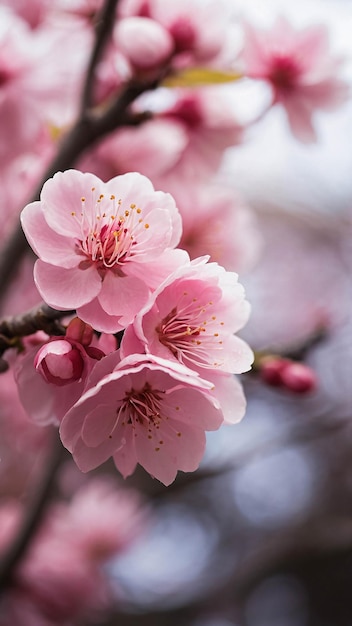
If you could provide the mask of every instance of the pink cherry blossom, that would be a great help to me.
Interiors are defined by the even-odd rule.
[[[15,624],[19,626],[60,626],[64,623],[69,624],[94,619],[102,611],[107,609],[112,599],[108,580],[100,567],[109,559],[128,547],[140,533],[147,517],[139,495],[131,490],[121,490],[110,477],[100,476],[80,488],[74,495],[71,502],[57,501],[50,506],[24,558],[16,569],[11,588],[2,599],[0,620],[1,626]],[[0,509],[0,551],[4,550],[15,537],[15,533],[22,519],[23,509],[19,500],[2,502]]]
[[[245,342],[234,334],[247,322],[250,308],[236,274],[228,272],[215,263],[206,263],[207,258],[203,257],[176,271],[153,293],[147,305],[136,317],[132,326],[127,329],[121,344],[121,352],[123,357],[136,350],[136,338],[142,343],[142,351],[167,359],[176,360],[197,371],[205,378],[212,380],[213,371],[240,373],[249,370],[253,361],[253,353]]]
[[[161,100],[159,110],[155,110],[153,119],[136,128],[124,128],[114,133],[90,153],[88,160],[85,158],[81,167],[90,167],[99,175],[104,177],[126,172],[132,167],[137,167],[140,172],[152,179],[154,184],[163,189],[178,189],[180,179],[189,184],[213,176],[220,166],[225,149],[242,141],[243,128],[238,121],[236,113],[226,93],[219,88],[211,87],[204,87],[197,90],[175,90],[172,95],[172,103]],[[170,141],[165,141],[166,135]]]
[[[346,83],[337,76],[342,61],[331,54],[327,29],[323,26],[314,26],[301,30],[296,29],[282,17],[277,19],[272,28],[266,31],[255,28],[249,24],[245,24],[244,29],[245,40],[242,56],[245,72],[249,77],[268,81],[273,89],[273,103],[280,103],[286,110],[291,130],[298,139],[304,142],[314,141],[316,137],[313,122],[313,113],[318,110],[334,110],[347,100],[349,90]]]
[[[170,181],[168,188],[174,197],[182,217],[183,231],[180,247],[186,250],[192,259],[205,255],[210,255],[210,260],[222,265],[228,270],[238,272],[246,271],[252,268],[259,257],[263,242],[255,214],[245,202],[238,193],[219,185],[190,182],[179,186],[175,179],[174,184]]]
[[[21,215],[23,228],[30,244],[39,257],[34,270],[35,282],[43,298],[49,305],[59,309],[76,309],[79,317],[100,331],[115,332],[124,328],[145,303],[151,290],[157,287],[167,275],[188,258],[186,251],[173,249],[179,241],[181,234],[181,219],[173,199],[169,194],[155,191],[150,181],[136,172],[117,177],[105,183],[92,174],[70,170],[58,173],[44,184],[41,194],[41,200],[27,205]]]
[[[69,504],[53,506],[47,532],[60,538],[60,541],[73,544],[85,559],[93,564],[98,564],[127,549],[147,524],[147,511],[138,493],[128,489],[121,489],[112,478],[101,474],[100,477],[92,478],[79,488]]]
[[[125,477],[131,474],[139,462],[151,475],[167,485],[175,479],[178,469],[187,472],[196,470],[203,455],[205,447],[205,430],[217,430],[225,418],[218,400],[212,394],[213,384],[202,379],[189,369],[177,363],[154,357],[147,359],[141,355],[132,355],[118,363],[118,355],[111,355],[102,360],[92,372],[92,378],[84,394],[66,415],[61,424],[60,432],[63,443],[72,453],[75,461],[81,470],[86,472],[96,467],[112,456],[117,467]],[[243,416],[245,404],[242,394],[232,395],[233,412],[238,420]],[[220,380],[220,387],[228,394],[227,380]]]

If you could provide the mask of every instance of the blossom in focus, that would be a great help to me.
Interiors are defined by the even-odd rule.
[[[61,423],[60,433],[63,444],[71,451],[74,459],[80,469],[85,472],[97,467],[112,456],[117,467],[124,477],[132,474],[138,462],[148,472],[167,486],[175,479],[178,470],[189,472],[196,470],[205,451],[205,430],[217,430],[224,420],[221,401],[213,393],[214,384],[201,378],[181,364],[153,356],[131,355],[119,362],[119,354],[113,353],[97,364],[93,371],[85,393],[67,413]],[[232,421],[238,421],[244,415],[245,403],[243,395],[239,390],[234,395],[231,388]],[[219,385],[224,394],[226,404],[229,395],[228,380],[224,378]]]
[[[273,103],[279,103],[285,108],[292,133],[301,141],[306,142],[314,141],[316,136],[313,124],[313,115],[317,110],[333,111],[346,101],[349,93],[348,85],[338,75],[342,60],[331,54],[327,29],[323,26],[313,26],[300,30],[295,29],[286,19],[279,17],[270,30],[260,30],[247,23],[244,27],[244,45],[242,56],[245,74],[251,78],[264,80],[271,84],[273,92]]]
[[[39,257],[35,265],[34,274],[35,281],[42,298],[52,307],[64,310],[77,309],[78,316],[98,330],[106,332],[115,332],[124,328],[133,320],[134,316],[147,300],[151,290],[156,288],[169,273],[189,258],[185,251],[172,249],[178,244],[181,234],[181,219],[173,199],[169,194],[155,191],[150,181],[140,174],[132,173],[117,177],[105,183],[92,174],[69,170],[58,173],[44,184],[40,201],[27,205],[21,215],[23,229],[30,244]]]
[[[213,372],[241,373],[249,370],[253,361],[253,353],[245,342],[234,334],[247,322],[250,309],[249,304],[245,299],[244,290],[235,273],[226,272],[223,268],[215,263],[206,263],[207,258],[203,257],[176,271],[153,293],[147,305],[136,317],[132,326],[126,330],[121,346],[122,357],[136,350],[136,337],[141,343],[142,351],[167,359],[179,361],[188,367],[197,371],[202,377],[212,380]]]

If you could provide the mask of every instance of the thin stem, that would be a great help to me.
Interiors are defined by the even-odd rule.
[[[52,490],[58,470],[64,458],[66,452],[62,445],[56,431],[54,435],[53,448],[49,457],[47,467],[41,475],[41,480],[33,491],[33,499],[27,511],[20,530],[11,546],[0,562],[0,593],[4,592],[13,582],[17,567],[22,559],[25,555],[30,543],[40,524],[47,506],[49,504]]]
[[[114,21],[118,0],[107,0],[100,14],[96,27],[96,35],[95,42],[88,65],[85,83],[83,89],[81,103],[81,116],[92,104],[92,100],[95,70],[98,63],[102,55],[104,48],[113,28]]]

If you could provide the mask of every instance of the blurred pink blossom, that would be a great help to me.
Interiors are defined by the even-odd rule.
[[[12,623],[21,626],[60,626],[73,623],[78,619],[94,620],[103,611],[108,608],[112,600],[108,580],[100,566],[129,546],[141,530],[147,516],[140,499],[135,492],[118,489],[111,479],[101,476],[80,488],[69,503],[57,502],[51,506],[23,561],[17,569],[11,590],[7,593],[1,606],[0,625],[7,626]],[[18,502],[7,501],[0,508],[0,549],[5,550],[22,517],[22,509]]]
[[[142,17],[131,17],[120,20],[117,24],[114,33],[114,38],[117,45],[136,71],[148,71],[159,69],[171,56],[173,49],[173,42],[171,37],[166,29],[156,22],[150,19]]]
[[[242,53],[245,74],[252,78],[268,81],[273,89],[273,103],[279,103],[285,108],[292,133],[301,141],[306,142],[314,141],[316,137],[313,122],[313,115],[317,110],[333,111],[347,100],[349,93],[348,84],[338,77],[342,60],[331,54],[327,29],[323,26],[312,26],[302,30],[295,29],[284,17],[279,17],[270,30],[260,30],[247,23],[244,26],[244,47]]]
[[[227,94],[215,87],[204,87],[197,90],[174,90],[173,95],[173,102],[166,104],[161,97],[160,110],[152,111],[153,118],[134,128],[123,128],[112,134],[96,148],[83,158],[80,164],[81,169],[90,170],[104,179],[136,169],[150,178],[157,187],[166,190],[179,188],[179,179],[191,185],[214,175],[220,166],[225,149],[241,142],[244,130],[239,121]]]
[[[226,270],[240,272],[252,269],[259,257],[263,242],[255,214],[240,196],[234,191],[219,185],[202,183],[177,184],[175,179],[175,184],[169,183],[168,189],[174,197],[182,217],[183,229],[180,246],[187,251],[192,259],[205,255],[210,255],[210,259],[224,266]]]

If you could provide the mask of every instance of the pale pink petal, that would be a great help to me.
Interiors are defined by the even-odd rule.
[[[244,416],[246,408],[246,401],[241,384],[238,381],[235,376],[223,374],[212,374],[212,381],[214,384],[214,388],[210,393],[220,404],[225,423],[231,424],[238,423]]]
[[[132,275],[146,281],[147,285],[152,289],[156,289],[165,279],[181,265],[186,265],[189,261],[189,255],[185,250],[177,249],[167,249],[154,261],[150,261],[145,265],[137,263],[131,264],[129,265],[128,270],[129,275]]]
[[[220,357],[223,363],[222,368],[225,371],[235,374],[240,374],[249,371],[253,363],[254,357],[253,352],[246,342],[234,335],[226,338],[226,347],[222,356]]]
[[[34,367],[33,363],[37,348],[30,351],[16,363],[14,374],[18,386],[19,396],[23,405],[29,416],[42,426],[52,423],[57,424],[58,420],[54,410],[54,397],[51,389]],[[37,401],[40,397],[40,402]]]
[[[73,448],[72,453],[74,459],[77,465],[82,472],[87,472],[94,469],[109,459],[112,453],[111,447],[108,442],[94,448],[86,446],[82,439],[78,438]]]
[[[284,103],[291,131],[296,138],[303,143],[311,143],[316,141],[316,132],[313,125],[312,119],[313,109],[310,104],[309,99],[301,98],[299,93],[296,97],[291,96],[291,98]]]
[[[105,183],[105,188],[108,193],[116,195],[118,189],[118,196],[123,202],[127,206],[131,204],[141,205],[142,209],[144,205],[143,200],[144,196],[154,195],[154,187],[151,181],[145,176],[136,172],[131,172],[117,176]]]
[[[65,310],[75,309],[83,305],[88,302],[98,294],[101,288],[101,279],[93,264],[85,269],[56,267],[40,260],[35,263],[34,274],[34,279],[37,287],[41,295],[45,302],[54,308]]]
[[[192,428],[208,430],[217,430],[223,422],[222,408],[217,400],[212,397],[212,393],[205,395],[200,391],[184,387],[181,389],[175,390],[170,393],[165,400],[165,404],[168,408],[169,414],[172,418],[173,423],[176,419],[179,423],[179,428],[182,432],[181,424],[190,424]]]
[[[92,299],[92,301],[82,306],[77,309],[77,315],[83,320],[88,323],[94,328],[99,331],[109,333],[114,333],[124,329],[124,325],[121,321],[121,317],[109,315],[102,307],[97,297]]]
[[[49,227],[44,217],[40,201],[29,204],[25,207],[21,214],[21,223],[27,239],[35,253],[40,257],[42,261],[67,268],[78,265],[80,258],[75,251],[73,239],[61,236]]]
[[[133,325],[129,325],[126,329],[124,333],[120,348],[121,354],[121,359],[129,355],[139,353],[143,354],[145,352],[144,345],[137,336]]]
[[[126,428],[124,434],[124,444],[120,447],[118,451],[114,453],[113,458],[115,464],[117,468],[121,473],[124,478],[131,475],[134,471],[138,462],[134,442],[134,432],[132,428]]]
[[[193,429],[190,425],[172,420],[172,423],[164,421],[159,431],[153,430],[149,440],[147,429],[138,427],[136,429],[135,445],[138,461],[153,477],[158,479],[166,486],[172,483],[176,476],[178,470],[189,471],[195,471],[198,467],[204,453],[205,447],[205,435],[204,431]]]
[[[87,413],[81,431],[81,437],[84,443],[89,447],[96,447],[108,442],[111,447],[111,455],[118,445],[116,439],[111,434],[117,421],[116,410],[112,405],[104,404],[100,404],[91,411]]]
[[[101,291],[98,297],[98,299],[102,307],[109,315],[118,316],[125,325],[131,322],[139,310],[143,307],[147,300],[149,295],[149,290],[145,282],[132,276],[128,276],[122,277],[116,274],[112,271],[108,271],[105,275]]]
[[[56,233],[73,238],[74,237],[81,238],[82,233],[80,220],[76,218],[80,216],[82,209],[82,203],[81,199],[85,198],[85,209],[89,212],[95,212],[95,208],[96,200],[105,189],[104,184],[101,180],[92,174],[88,173],[83,173],[76,170],[66,170],[68,171],[56,173],[53,178],[48,180],[44,185],[41,194],[41,200],[43,204],[47,223]],[[76,217],[71,214],[76,212]],[[91,191],[94,187],[95,191]]]

